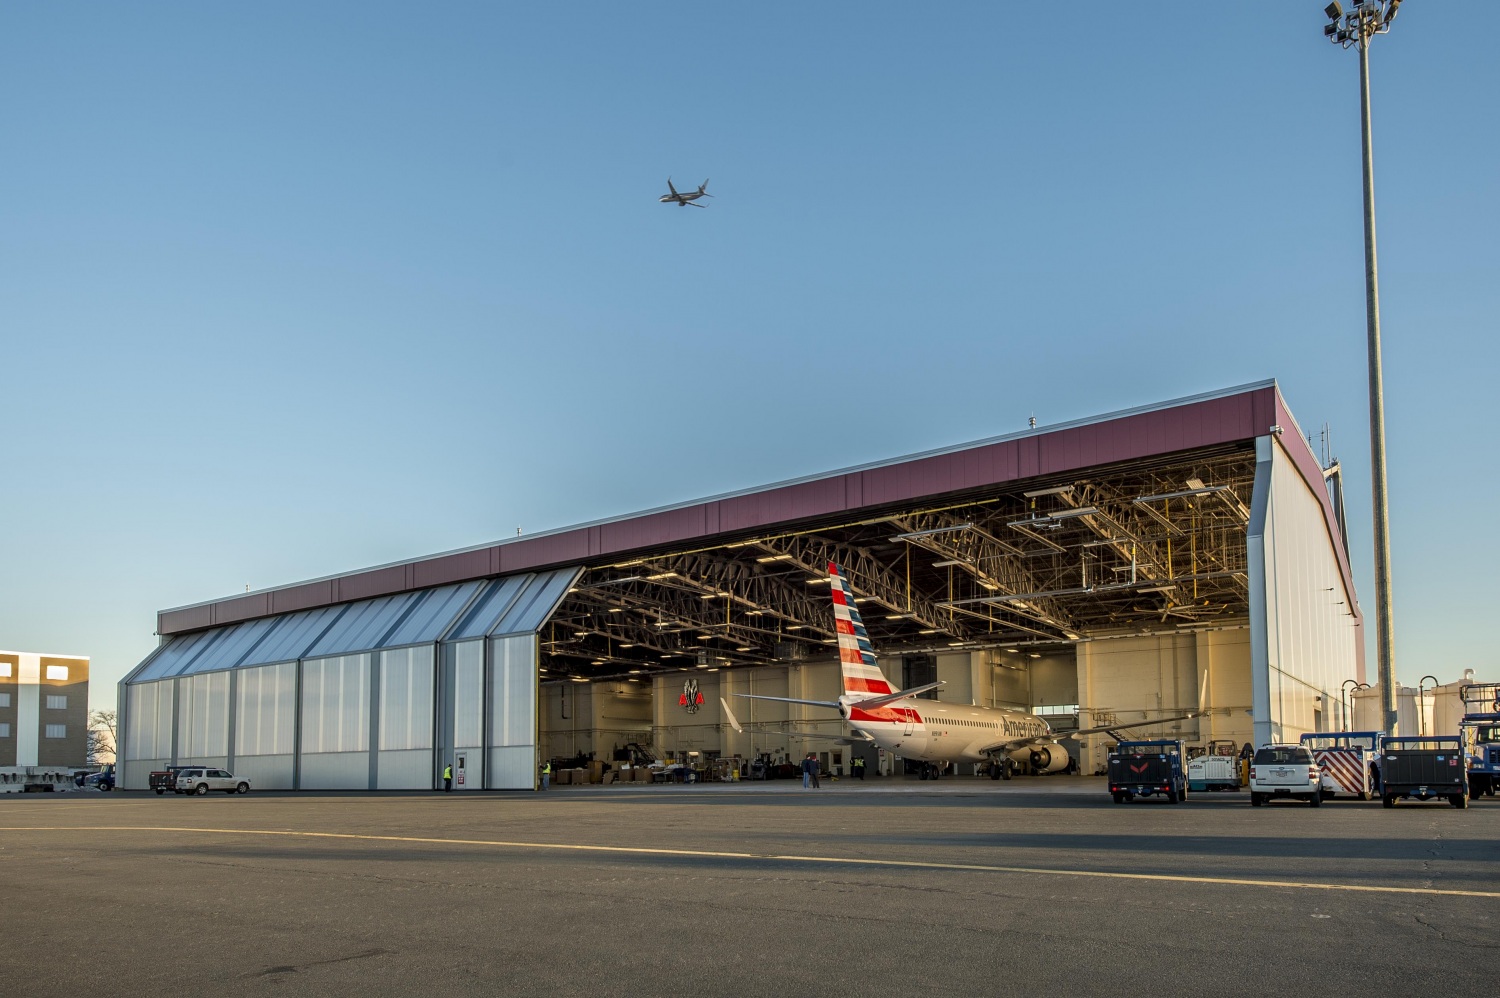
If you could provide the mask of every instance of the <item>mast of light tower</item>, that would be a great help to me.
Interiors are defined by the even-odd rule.
[[[1356,48],[1359,55],[1362,129],[1364,231],[1367,313],[1369,399],[1370,415],[1378,667],[1384,730],[1389,734],[1397,733],[1397,695],[1393,649],[1389,523],[1375,224],[1368,49],[1374,35],[1388,32],[1402,0],[1357,0],[1346,14],[1336,0],[1324,9],[1330,23],[1324,27],[1324,35],[1343,48]]]

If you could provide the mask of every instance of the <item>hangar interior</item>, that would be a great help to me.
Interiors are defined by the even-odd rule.
[[[884,671],[901,688],[943,679],[929,700],[1035,710],[1061,730],[1200,713],[1150,730],[1194,743],[1220,739],[1259,743],[1340,725],[1340,683],[1362,677],[1361,626],[1340,529],[1338,478],[1317,462],[1270,382],[550,533],[553,541],[578,536],[580,556],[537,555],[538,570],[421,588],[422,561],[271,591],[257,602],[238,598],[162,613],[164,643],[122,683],[127,788],[174,759],[233,767],[265,787],[430,787],[446,762],[458,760],[463,789],[532,787],[540,759],[651,757],[708,764],[717,758],[779,761],[817,750],[836,772],[862,747],[804,740],[802,734],[839,735],[842,722],[821,708],[735,698],[740,693],[832,700],[841,692],[826,564],[836,561],[848,579]],[[491,569],[518,540],[441,557],[476,575],[485,551]],[[384,574],[387,596],[341,601],[347,580]],[[1078,746],[1082,773],[1102,766],[1106,735]],[[606,532],[617,523],[641,528],[612,546]],[[726,724],[719,698],[730,702],[745,730]],[[872,773],[900,766],[871,752]]]

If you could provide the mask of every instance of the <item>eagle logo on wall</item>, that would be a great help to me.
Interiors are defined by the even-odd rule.
[[[697,678],[691,678],[685,681],[683,692],[679,697],[679,705],[686,709],[688,713],[696,713],[704,702],[704,695],[699,691]]]

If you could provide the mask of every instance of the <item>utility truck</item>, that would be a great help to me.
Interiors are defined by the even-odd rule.
[[[1470,684],[1460,688],[1459,695],[1466,711],[1460,722],[1460,734],[1466,754],[1469,785],[1468,792],[1470,800],[1476,800],[1481,796],[1494,796],[1500,788],[1500,684]]]
[[[1422,801],[1444,799],[1456,808],[1465,808],[1468,804],[1467,770],[1461,740],[1454,736],[1428,736],[1424,737],[1386,737],[1382,743],[1382,796],[1384,808],[1393,808],[1397,799],[1412,798]]]
[[[1135,797],[1164,796],[1170,805],[1186,800],[1188,789],[1184,766],[1185,750],[1182,742],[1174,740],[1147,740],[1142,741],[1122,741],[1115,746],[1108,757],[1108,779],[1110,791],[1116,804],[1126,803]]]

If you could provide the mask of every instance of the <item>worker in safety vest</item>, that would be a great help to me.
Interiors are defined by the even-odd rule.
[[[552,770],[550,761],[545,761],[541,770],[541,790],[548,790],[550,782],[550,777]]]
[[[451,792],[452,786],[453,773],[451,763],[445,767],[443,774],[444,786],[445,792]]]

